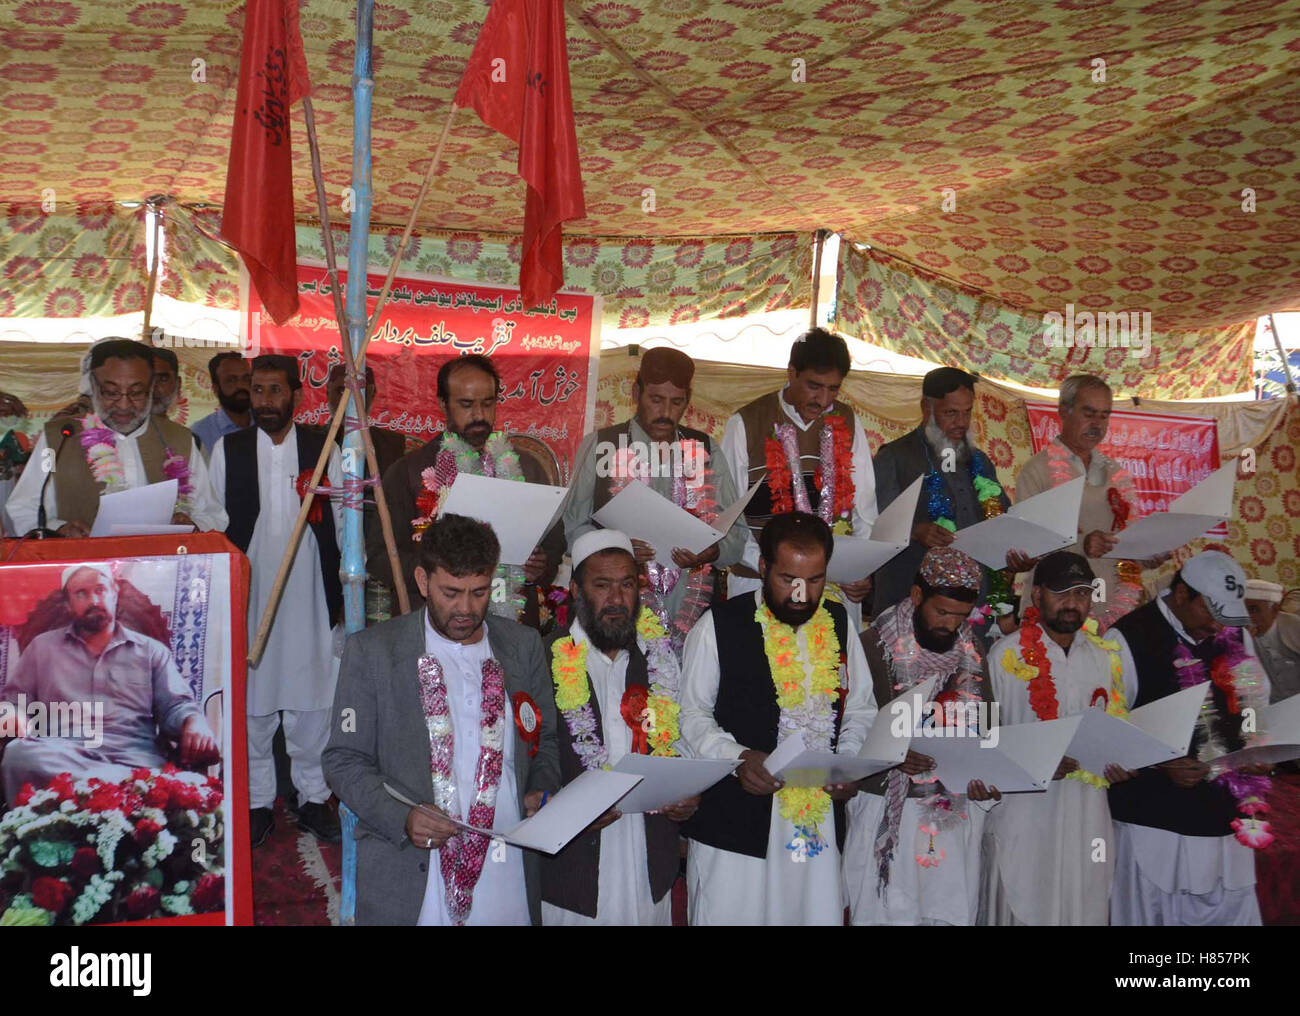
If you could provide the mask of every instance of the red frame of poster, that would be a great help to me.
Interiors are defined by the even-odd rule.
[[[221,533],[196,533],[184,536],[143,536],[76,540],[0,541],[0,569],[8,565],[169,556],[181,554],[228,554],[231,562],[230,579],[232,596],[231,623],[231,694],[230,711],[232,735],[229,756],[231,794],[225,817],[230,824],[233,852],[225,877],[231,880],[233,909],[230,920],[233,925],[253,925],[252,869],[248,825],[249,808],[245,716],[247,652],[237,649],[248,645],[246,614],[250,573],[247,557]],[[160,926],[225,926],[227,916],[224,911],[85,927]]]

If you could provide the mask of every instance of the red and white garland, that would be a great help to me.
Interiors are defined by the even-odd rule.
[[[502,776],[506,730],[504,673],[498,661],[489,658],[482,665],[482,698],[479,737],[480,751],[476,774],[475,795],[465,822],[482,829],[493,828],[496,800]],[[451,818],[460,822],[459,797],[454,774],[454,734],[444,673],[437,657],[427,653],[419,659],[418,674],[422,706],[430,743],[430,758],[434,805]],[[443,880],[446,907],[454,925],[463,925],[469,918],[475,889],[486,857],[489,839],[479,834],[463,831],[448,839],[438,851],[438,861]]]
[[[819,492],[818,515],[837,533],[851,535],[855,492],[852,457],[853,433],[849,421],[836,413],[825,415],[819,441],[819,462],[813,478]],[[794,423],[776,425],[774,434],[765,440],[767,481],[771,494],[773,515],[798,511],[812,513],[805,483]]]

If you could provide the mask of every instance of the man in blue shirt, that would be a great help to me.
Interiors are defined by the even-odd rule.
[[[227,350],[212,357],[208,365],[213,390],[221,408],[196,422],[190,429],[199,440],[205,457],[209,457],[217,442],[225,435],[251,426],[251,364],[239,353]]]

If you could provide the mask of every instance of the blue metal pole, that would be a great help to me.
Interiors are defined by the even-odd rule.
[[[360,377],[364,377],[365,366],[363,352],[368,320],[366,304],[367,261],[372,193],[371,169],[372,57],[373,0],[358,0],[353,74],[354,116],[352,179],[353,203],[350,221],[346,302],[348,337]],[[344,592],[345,631],[350,634],[365,626],[365,574],[362,506],[354,502],[345,509],[343,535],[341,576]],[[343,924],[354,924],[356,884],[355,814],[341,806],[342,844],[342,893],[340,916]],[[361,434],[357,429],[358,414],[366,409],[349,399],[343,459],[346,480],[360,480],[365,459]]]

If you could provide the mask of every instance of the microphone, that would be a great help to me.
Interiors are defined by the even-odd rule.
[[[47,512],[45,504],[46,491],[55,471],[55,465],[65,442],[74,433],[74,428],[69,424],[64,423],[60,429],[61,438],[42,485],[38,504],[37,527],[30,535],[34,538],[41,539],[58,535],[47,529]]]

